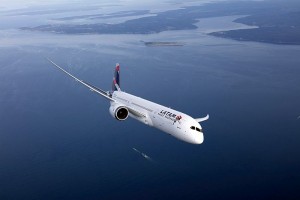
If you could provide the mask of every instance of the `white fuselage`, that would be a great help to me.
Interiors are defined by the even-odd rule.
[[[111,104],[118,103],[128,107],[134,108],[144,114],[146,116],[140,117],[140,116],[129,113],[129,116],[147,125],[152,126],[173,136],[179,139],[189,143],[197,144],[201,144],[204,139],[201,127],[197,121],[191,117],[183,113],[161,105],[155,103],[141,98],[121,91],[114,91],[112,94],[112,98],[117,102],[111,102]]]
[[[147,125],[152,126],[173,136],[183,141],[194,144],[202,144],[204,139],[203,134],[201,127],[199,123],[208,119],[209,115],[205,117],[195,119],[183,113],[161,105],[152,102],[130,94],[121,91],[119,84],[120,84],[120,67],[118,63],[116,66],[115,71],[113,79],[113,83],[112,92],[107,92],[84,81],[79,79],[49,59],[46,59],[51,63],[60,70],[66,74],[94,92],[109,100],[111,105],[109,111],[112,116],[118,120],[123,121],[129,116]]]

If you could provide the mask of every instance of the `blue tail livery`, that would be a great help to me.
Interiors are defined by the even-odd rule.
[[[112,91],[119,91],[120,89],[120,66],[118,62],[116,65],[116,67],[114,73],[113,81],[112,86]]]

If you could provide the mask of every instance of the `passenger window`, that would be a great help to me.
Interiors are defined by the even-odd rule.
[[[193,126],[189,127],[193,130],[195,130],[195,127]]]

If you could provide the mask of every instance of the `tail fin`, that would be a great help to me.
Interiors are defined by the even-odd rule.
[[[120,89],[120,66],[117,62],[116,66],[113,79],[112,86],[112,91],[119,91]]]

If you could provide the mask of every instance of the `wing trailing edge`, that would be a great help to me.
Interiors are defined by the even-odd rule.
[[[84,81],[79,79],[61,67],[48,58],[46,58],[50,63],[66,74],[77,81],[78,82],[90,89],[92,91],[97,93],[102,96],[111,101],[115,101],[115,100],[111,98],[111,97],[108,93],[101,89],[88,83]]]

